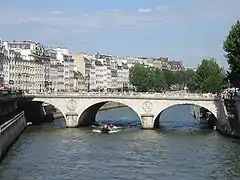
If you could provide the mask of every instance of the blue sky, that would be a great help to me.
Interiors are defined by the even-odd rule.
[[[216,58],[221,65],[227,67],[226,61],[223,55],[222,44],[232,24],[235,23],[240,16],[240,0],[43,0],[39,1],[31,0],[1,0],[0,13],[1,11],[0,24],[0,37],[4,40],[33,40],[48,45],[67,47],[76,52],[88,52],[92,53],[99,52],[123,56],[143,56],[158,57],[162,56],[177,60],[182,60],[187,67],[196,67],[204,57],[210,58],[211,57]]]

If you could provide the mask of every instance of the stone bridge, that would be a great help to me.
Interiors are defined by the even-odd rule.
[[[196,105],[204,108],[211,112],[219,122],[226,124],[227,115],[223,101],[215,96],[190,94],[177,95],[155,94],[125,94],[91,93],[84,93],[80,94],[45,94],[25,95],[25,98],[29,98],[33,101],[37,101],[46,103],[50,104],[54,106],[61,111],[66,121],[67,127],[74,127],[88,125],[95,121],[95,117],[98,111],[105,103],[112,102],[117,102],[125,105],[132,109],[138,116],[141,121],[142,128],[146,129],[150,129],[156,127],[159,123],[159,118],[162,112],[166,109],[173,106],[178,105]]]

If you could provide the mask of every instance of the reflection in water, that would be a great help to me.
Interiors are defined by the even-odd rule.
[[[220,135],[216,132],[198,129],[196,125],[196,120],[190,119],[181,125],[180,117],[182,118],[183,111],[177,110],[172,110],[167,114],[161,116],[161,124],[170,131],[163,132],[158,130],[142,130],[139,128],[128,128],[122,132],[109,135],[94,133],[89,128],[83,129],[61,129],[48,126],[33,126],[27,129],[11,149],[6,157],[3,161],[0,167],[0,179],[7,180],[62,180],[89,179],[104,180],[109,179],[118,180],[131,180],[129,179],[144,180],[148,179],[185,180],[240,179],[240,154],[238,140],[231,140]],[[107,112],[100,112],[98,115],[98,121],[109,120],[116,121],[117,112],[111,110]],[[132,114],[127,114],[128,110],[122,109],[118,111],[119,115],[123,114],[128,116],[131,122],[137,123]],[[174,114],[178,114],[178,118],[169,116]]]

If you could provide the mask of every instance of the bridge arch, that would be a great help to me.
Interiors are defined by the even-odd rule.
[[[185,103],[181,102],[173,103],[163,107],[159,112],[156,112],[154,118],[155,116],[154,123],[154,127],[159,127],[160,119],[162,114],[168,109],[173,108],[171,107],[182,106],[186,105],[195,106],[201,108],[202,108],[207,112],[211,112],[210,117],[209,124],[210,122],[211,126],[216,125],[216,121],[218,120],[217,111],[217,107],[214,103],[209,101],[209,103],[204,102],[200,102],[196,101],[197,102],[187,102]]]
[[[96,101],[93,103],[92,103],[84,108],[82,110],[79,114],[78,117],[78,126],[88,126],[95,122],[96,122],[96,117],[97,113],[104,104],[111,103],[117,103],[123,105],[123,107],[127,107],[131,109],[137,116],[140,122],[141,120],[140,115],[139,115],[137,110],[130,104],[126,102],[124,102],[117,100],[113,99],[115,100],[110,100],[104,101],[102,100]]]
[[[53,106],[55,108],[60,111],[60,112],[64,118],[65,123],[66,122],[66,118],[65,109],[63,109],[60,105],[59,107],[58,102],[54,101],[53,99],[47,98],[41,99],[43,98],[35,98],[31,100],[33,101],[31,102],[39,102],[49,104]]]

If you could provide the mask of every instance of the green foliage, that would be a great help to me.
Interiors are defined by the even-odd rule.
[[[162,92],[162,91],[167,89],[167,84],[163,71],[159,69],[155,69],[154,74],[154,82],[153,87],[154,87],[153,89],[157,92]]]
[[[190,92],[195,92],[197,88],[196,72],[192,69],[188,69],[184,72],[185,74],[185,85],[188,89]]]
[[[203,59],[201,64],[198,67],[196,73],[196,79],[197,91],[205,93],[211,92],[212,93],[221,92],[225,86],[225,75],[224,70],[220,67],[219,66],[214,59]]]
[[[228,73],[228,78],[233,86],[236,87],[240,88],[240,21],[238,20],[231,28],[231,29],[223,45],[223,49],[227,52],[226,57],[227,57],[230,70]]]
[[[166,69],[163,70],[164,76],[166,80],[167,89],[170,89],[171,86],[175,84],[175,78],[174,73],[169,70],[164,70]]]
[[[131,84],[135,86],[139,92],[161,92],[166,90],[170,90],[173,86],[176,86],[176,90],[179,90],[184,89],[185,86],[189,86],[191,91],[194,91],[195,89],[191,87],[195,87],[197,86],[193,83],[196,82],[192,80],[192,77],[195,77],[195,72],[192,70],[181,71],[173,72],[168,70],[164,70],[146,67],[143,67],[145,66],[139,64],[135,64],[134,66],[130,68],[129,79]]]
[[[131,67],[130,71],[129,76],[130,83],[136,87],[138,92],[144,92],[151,91],[151,89],[154,83],[154,74],[152,69],[146,68],[143,65],[137,64],[132,67]]]
[[[233,88],[234,87],[240,88],[240,72],[238,71],[229,71],[231,72],[227,72],[227,77],[230,82],[230,84]]]
[[[161,92],[167,90],[172,90],[174,87],[174,90],[183,90],[186,86],[191,93],[196,91],[206,93],[210,92],[214,93],[222,91],[226,84],[226,77],[225,73],[222,68],[218,65],[214,59],[203,59],[201,64],[197,68],[196,72],[192,69],[188,69],[186,70],[173,72],[168,70],[163,70],[152,68],[142,66],[144,65],[136,64],[130,68],[130,73],[129,75],[130,83],[136,87],[138,92]]]

